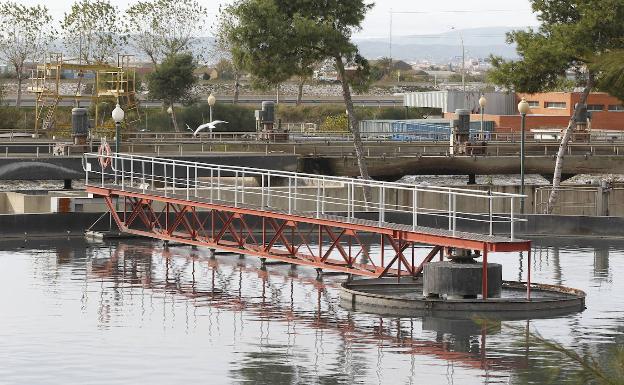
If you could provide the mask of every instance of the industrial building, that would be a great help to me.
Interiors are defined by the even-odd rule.
[[[487,100],[483,118],[488,126],[493,125],[495,132],[514,132],[520,130],[521,119],[517,109],[517,103],[524,97],[531,107],[531,111],[527,117],[526,124],[527,130],[544,131],[558,131],[567,126],[575,106],[582,94],[578,92],[554,92],[534,94],[521,94],[497,92],[489,92],[484,94]],[[435,91],[433,92],[424,92],[408,93],[404,95],[404,106],[409,107],[424,107],[441,109],[444,118],[451,120],[456,109],[467,109],[471,111],[471,121],[481,121],[480,109],[478,101],[481,96],[479,92],[445,91]],[[624,107],[622,101],[605,93],[590,93],[587,103],[589,115],[589,129],[595,131],[624,131]]]

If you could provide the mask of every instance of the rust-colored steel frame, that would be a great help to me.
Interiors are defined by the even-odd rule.
[[[483,279],[483,298],[487,300],[487,257],[489,251],[526,251],[530,254],[531,245],[529,241],[495,243],[412,232],[318,218],[313,218],[247,208],[238,208],[124,190],[87,186],[87,191],[103,198],[117,225],[122,232],[249,255],[322,269],[375,278],[390,277],[407,277],[416,278],[422,271],[425,264],[449,247],[482,251],[484,260]],[[414,247],[422,244],[432,245],[432,250],[420,261],[416,261]],[[370,255],[370,245],[381,245],[378,255]],[[118,204],[123,200],[123,211],[118,215],[115,198]],[[527,296],[530,296],[530,274],[528,274],[528,287]],[[389,254],[386,246],[392,249]]]

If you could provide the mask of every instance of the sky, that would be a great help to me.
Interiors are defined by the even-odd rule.
[[[471,1],[461,0],[439,0],[433,1],[411,0],[378,0],[364,21],[362,30],[355,35],[361,38],[388,38],[390,31],[390,12],[393,11],[393,22],[392,33],[397,36],[406,35],[422,35],[447,32],[453,28],[464,29],[483,27],[520,27],[536,25],[537,21],[531,10],[529,0],[475,0]],[[71,5],[71,1],[61,0],[46,1],[36,0],[16,0],[24,4],[46,4],[55,18],[59,21]],[[197,0],[208,9],[211,19],[216,19],[220,4],[228,4],[232,0]],[[111,0],[112,3],[123,9],[133,0]]]

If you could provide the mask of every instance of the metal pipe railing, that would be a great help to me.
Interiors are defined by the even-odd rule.
[[[458,230],[493,235],[494,226],[507,225],[513,238],[515,224],[525,220],[514,215],[514,203],[525,196],[517,194],[492,192],[480,190],[438,186],[420,186],[403,183],[366,180],[236,166],[209,164],[128,154],[99,155],[87,152],[84,156],[85,181],[86,185],[106,187],[106,180],[115,180],[121,190],[138,186],[146,193],[148,189],[168,196],[173,194],[188,200],[203,199],[218,203],[240,207],[256,207],[263,210],[283,210],[292,215],[301,215],[319,218],[327,212],[337,212],[347,222],[353,222],[357,217],[356,213],[376,213],[379,226],[387,227],[393,224],[392,218],[387,216],[392,213],[406,213],[412,217],[412,230],[427,224],[424,217],[448,219],[448,230],[455,234]],[[476,224],[465,230],[457,228],[460,222]],[[97,167],[100,160],[111,164],[110,169]],[[371,201],[366,201],[364,189],[370,190]],[[447,201],[449,205],[443,209],[437,203]],[[493,213],[495,207],[500,211]],[[253,178],[257,183],[250,183]]]
[[[207,139],[212,143],[235,141],[258,141],[279,142],[286,134],[289,141],[304,141],[329,139],[333,141],[337,140],[352,141],[354,136],[348,131],[288,130],[284,132],[258,132],[254,131],[222,132],[202,132],[195,138],[192,132],[136,132],[124,134],[124,138],[130,142],[135,141],[143,143],[150,141],[165,143],[172,140],[181,141],[203,142]],[[381,131],[361,132],[361,137],[363,141],[377,142],[390,141],[417,142],[448,142],[450,138],[450,132],[427,132],[393,130],[395,131]],[[613,132],[604,131],[594,132],[588,137],[586,133],[572,133],[571,143],[585,144],[598,143],[624,143],[624,134],[614,130]],[[484,139],[479,132],[470,132],[471,140],[505,143],[516,143],[520,141],[520,132],[486,132]],[[538,143],[559,143],[561,138],[558,131],[556,135],[551,132],[527,132],[526,137],[527,142]]]

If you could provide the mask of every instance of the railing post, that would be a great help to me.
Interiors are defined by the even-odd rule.
[[[450,191],[448,191],[448,201],[447,205],[448,209],[448,230],[451,231],[452,229],[452,196]]]
[[[531,249],[530,247],[528,251],[527,262],[527,300],[531,300]]]
[[[270,170],[267,174],[267,207],[271,207],[271,175]]]
[[[221,200],[221,166],[218,166],[217,171],[217,200]]]
[[[355,219],[355,184],[352,180],[351,185],[352,183],[351,194],[351,211],[352,219]]]
[[[325,178],[323,175],[322,182],[322,192],[321,209],[321,213],[323,214],[325,213],[326,191],[326,187]]]
[[[210,170],[210,179],[209,183],[210,195],[210,201],[212,204],[213,200],[213,184],[214,172],[214,168],[211,167]]]
[[[176,164],[175,160],[173,160],[172,165],[172,191],[175,196],[176,193]]]
[[[187,175],[186,180],[187,178],[186,189],[186,199],[189,200],[190,200],[190,167],[188,164],[186,167]]]
[[[491,192],[491,190],[488,191],[489,199],[488,197],[489,203],[489,235],[492,236],[493,234],[493,198]]]
[[[514,197],[511,197],[511,201],[510,220],[511,218],[510,230],[511,240],[514,241],[515,239],[515,221],[514,210],[514,206],[515,200],[514,202]]]
[[[245,204],[245,172],[242,173],[241,188],[241,200],[242,204]]]
[[[454,193],[452,194],[453,212],[453,235],[455,235],[456,229],[457,210],[456,205],[456,201],[457,195]]]
[[[167,164],[165,163],[162,164],[164,172],[163,176],[164,188],[164,194],[166,198],[167,196],[168,191],[167,188]]]
[[[155,173],[154,162],[154,158],[152,158],[151,161],[151,186],[152,190],[155,190]]]
[[[350,180],[347,184],[347,197],[346,201],[347,205],[347,218],[351,218],[351,194],[352,184]]]
[[[235,172],[234,191],[234,197],[235,207],[238,207],[238,196],[237,192],[238,188],[238,171]]]
[[[88,180],[89,182],[89,177],[90,165],[88,162],[86,155],[83,155],[83,161],[85,165],[86,170],[85,173],[85,186],[89,185]]]
[[[321,185],[320,180],[317,180],[317,185],[316,204],[316,218],[318,219],[320,215],[320,211],[321,195]]]
[[[113,164],[114,164],[114,184],[117,185],[118,185],[118,157],[117,153],[113,153],[112,157],[113,157],[114,162],[110,163]]]
[[[145,185],[146,181],[145,174],[145,161],[143,160],[141,160],[141,185],[143,191],[145,191]]]
[[[261,175],[261,209],[264,209],[265,205],[265,175],[263,172]]]
[[[125,188],[125,163],[122,158],[120,161],[121,165],[121,182],[122,192]]]
[[[385,205],[385,187],[383,184],[380,186],[379,203],[379,225],[381,226],[385,220],[385,211],[384,213]]]
[[[292,177],[289,176],[288,179],[289,183],[288,188],[288,214],[292,214]]]
[[[417,216],[418,214],[418,189],[414,188],[412,196],[412,215],[413,213],[412,222],[412,230],[415,230],[418,224]]]
[[[198,188],[199,181],[198,180],[198,163],[195,163],[194,166],[194,194],[196,198],[199,197]]]
[[[133,155],[130,155],[130,163],[131,161],[130,168],[130,186],[131,188],[134,187],[134,159]]]
[[[293,203],[293,210],[296,211],[297,209],[297,205],[298,187],[298,177],[294,176],[294,184]]]

